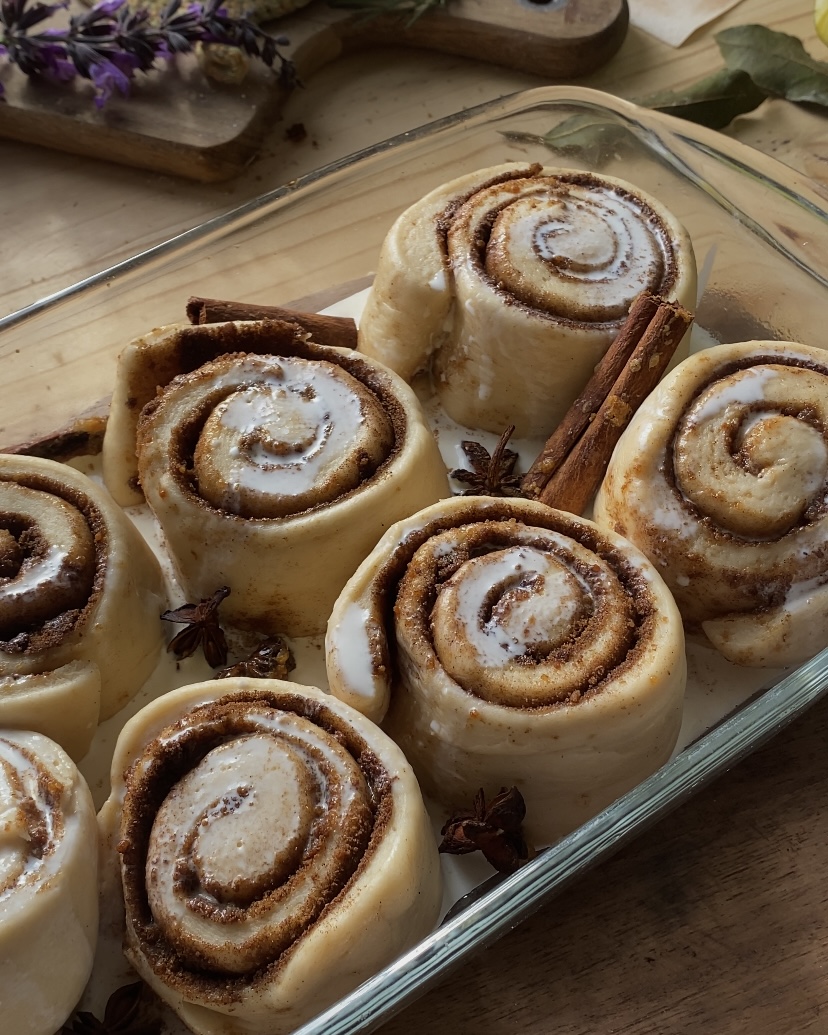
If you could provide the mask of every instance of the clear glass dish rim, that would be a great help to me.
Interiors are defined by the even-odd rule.
[[[828,692],[828,647],[697,740],[650,777],[570,835],[483,894],[471,896],[461,911],[404,955],[298,1030],[293,1035],[340,1035],[373,1029],[439,980],[474,951],[496,940],[585,872],[601,862],[805,712]],[[822,200],[802,175],[767,156],[713,130],[683,122],[590,88],[564,85],[523,91],[490,101],[407,132],[343,158],[203,222],[186,231],[43,298],[0,319],[1,333],[101,284],[124,277],[165,256],[171,256],[213,234],[217,234],[291,196],[325,189],[326,181],[342,171],[378,155],[459,127],[490,123],[540,104],[587,105],[654,132],[658,139],[670,137],[701,150],[717,161],[758,178],[828,224]]]
[[[523,921],[571,882],[606,859],[796,719],[828,692],[828,647],[690,745],[650,777],[557,844],[549,848],[484,894],[472,899],[462,911],[403,956],[296,1031],[292,1035],[343,1035],[372,1030],[441,979],[475,950],[493,942]]]
[[[593,88],[562,85],[520,91],[483,103],[405,132],[345,156],[217,215],[109,267],[103,269],[0,318],[0,332],[7,330],[101,284],[137,271],[153,261],[178,252],[213,234],[231,229],[233,225],[289,197],[325,189],[325,182],[336,174],[381,154],[458,127],[495,121],[543,103],[580,104],[607,111],[629,123],[660,132],[699,147],[719,161],[750,172],[812,212],[823,213],[823,200],[809,186],[809,179],[774,159],[710,129],[641,107],[634,103]],[[771,174],[776,170],[784,170],[786,183],[781,185]],[[744,160],[749,154],[751,161],[748,166]]]

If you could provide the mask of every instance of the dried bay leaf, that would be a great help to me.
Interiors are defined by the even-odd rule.
[[[715,129],[725,128],[736,116],[752,111],[768,97],[767,91],[757,85],[749,74],[741,69],[724,68],[680,91],[664,91],[637,101],[640,105]]]
[[[798,38],[758,25],[743,25],[720,31],[715,37],[727,66],[681,90],[663,92],[635,101],[641,106],[715,129],[723,129],[736,117],[754,110],[769,96],[779,97],[795,102],[828,106],[828,63],[811,58]],[[544,145],[557,153],[575,156],[598,168],[636,139],[633,129],[597,113],[584,113],[571,116],[543,135],[509,132],[503,134],[507,139]],[[826,0],[826,33],[828,29],[828,4]]]
[[[584,113],[571,116],[543,135],[511,131],[502,132],[505,138],[517,143],[522,142],[540,144],[559,154],[576,156],[591,163],[595,168],[599,168],[620,148],[634,139],[628,128],[622,124],[608,120],[605,114]]]
[[[769,93],[793,101],[828,105],[828,64],[811,58],[797,37],[775,31],[760,25],[746,25],[726,29],[716,34],[715,38],[728,68],[746,72],[758,87]]]

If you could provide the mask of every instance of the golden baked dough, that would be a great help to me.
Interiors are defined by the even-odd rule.
[[[826,494],[828,490],[828,362],[825,351],[785,341],[754,341],[713,347],[687,358],[649,396],[618,443],[595,503],[595,520],[632,540],[648,555],[671,588],[688,628],[702,635],[728,659],[739,664],[759,667],[799,664],[828,644],[828,572]]]
[[[68,756],[57,744],[35,732],[3,730],[0,734],[0,1002],[2,1006],[2,1029],[12,1035],[53,1035],[67,1019],[80,998],[91,973],[98,930],[97,831],[94,806],[87,785]]]
[[[107,484],[122,503],[136,498],[135,474],[162,529],[187,599],[209,598],[221,585],[231,588],[221,614],[230,623],[272,633],[302,636],[321,632],[340,588],[392,522],[449,493],[446,470],[415,394],[401,379],[381,365],[350,350],[318,345],[289,325],[253,322],[162,329],[132,343],[121,356],[110,421],[104,441],[104,473]],[[139,413],[148,380],[161,391]]]
[[[666,586],[644,556],[631,544],[585,520],[527,500],[468,497],[443,501],[392,527],[348,583],[331,614],[325,647],[331,693],[380,722],[405,750],[425,791],[451,811],[468,806],[481,787],[489,798],[505,787],[518,786],[527,804],[526,828],[530,840],[544,844],[570,831],[654,771],[669,757],[679,733],[686,673],[683,633],[679,614]]]
[[[512,163],[480,170],[440,186],[405,211],[387,234],[359,328],[359,348],[409,379],[418,371],[430,369],[439,400],[451,417],[467,426],[498,432],[514,424],[519,437],[548,436],[584,385],[618,330],[633,300],[644,288],[695,309],[696,269],[690,237],[675,217],[648,193],[618,179],[570,170]]]
[[[165,641],[160,616],[167,604],[160,564],[127,517],[100,486],[72,467],[49,460],[3,454],[0,463],[0,727],[36,730],[56,740],[77,760],[87,751],[98,722],[113,715],[138,691],[152,671]]]
[[[441,898],[441,876],[436,844],[415,777],[397,746],[364,717],[318,689],[278,681],[236,678],[185,686],[152,703],[127,723],[118,741],[112,765],[112,794],[99,815],[108,859],[118,855],[126,908],[126,953],[142,977],[197,1035],[283,1035],[323,1010],[428,933],[436,921]]]

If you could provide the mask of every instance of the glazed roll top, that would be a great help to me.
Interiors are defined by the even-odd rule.
[[[294,331],[285,339],[268,322],[171,329],[151,341],[153,347],[127,353],[125,362],[152,366],[154,350],[178,341],[180,353],[195,334],[192,352],[219,351],[224,342],[246,347],[246,351],[230,351],[172,376],[145,407],[134,431],[140,485],[162,528],[186,596],[193,601],[211,596],[222,585],[231,590],[221,612],[230,623],[272,634],[307,635],[322,631],[336,594],[390,523],[449,492],[445,469],[416,397],[405,383],[380,365],[345,349],[315,345]],[[107,477],[124,485],[124,471],[115,460],[125,418],[115,417]]]
[[[332,613],[325,647],[331,692],[380,721],[411,759],[425,790],[450,810],[469,804],[479,788],[494,795],[503,787],[518,786],[527,803],[527,829],[537,842],[547,842],[574,828],[654,770],[670,755],[678,735],[686,674],[681,620],[667,588],[644,556],[629,543],[585,521],[530,501],[468,497],[439,503],[391,529],[348,584]]]
[[[519,436],[548,435],[586,382],[598,360],[617,333],[635,297],[644,289],[694,308],[697,272],[690,238],[674,216],[642,190],[614,178],[538,166],[505,165],[479,171],[439,187],[402,214],[385,239],[373,288],[360,322],[360,350],[378,358],[407,378],[431,365],[436,392],[448,413],[462,424],[497,432],[514,423]]]
[[[69,1017],[82,993],[92,969],[97,933],[98,896],[97,881],[97,831],[94,808],[89,790],[72,761],[56,743],[34,732],[0,730],[0,991],[4,1030],[21,1035],[53,1035]]]
[[[111,716],[133,696],[152,671],[164,640],[159,616],[166,603],[161,571],[156,559],[128,519],[101,488],[75,469],[49,460],[4,455],[0,459],[0,726],[37,730],[59,742],[77,760],[86,752],[99,719]]]
[[[118,850],[126,911],[127,953],[141,975],[196,1033],[288,1032],[330,1004],[431,930],[442,896],[436,847],[415,778],[398,748],[365,718],[318,690],[277,681],[236,679],[184,687],[149,706],[124,728],[113,760],[113,794],[100,816],[107,843]]]
[[[367,387],[337,364],[290,357],[277,360],[256,356],[223,358],[191,375],[178,401],[184,410],[181,419],[207,395],[210,407],[193,451],[194,473],[202,496],[215,507],[248,517],[282,517],[336,501],[372,475],[394,448],[394,432],[390,417]]]
[[[755,341],[715,347],[688,358],[651,394],[617,445],[595,507],[596,520],[635,541],[663,574],[677,600],[688,628],[703,635],[731,661],[756,667],[800,663],[828,643],[828,560],[826,556],[828,472],[828,363],[825,352],[795,343]]]

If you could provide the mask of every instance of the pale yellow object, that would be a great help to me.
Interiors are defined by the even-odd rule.
[[[814,21],[817,32],[820,38],[824,43],[828,44],[828,0],[816,0],[814,10]]]
[[[226,585],[232,591],[221,607],[224,621],[269,633],[306,635],[323,632],[329,611],[343,585],[390,524],[449,493],[446,470],[415,394],[405,382],[378,363],[348,350],[302,343],[299,356],[287,348],[279,353],[266,324],[231,325],[261,354],[226,355],[170,381],[141,417],[137,443],[141,485],[160,524],[187,599],[196,602]],[[128,499],[136,448],[134,410],[125,399],[130,383],[128,368],[146,363],[153,370],[154,347],[212,333],[208,328],[171,328],[156,332],[123,354],[104,445],[104,473],[108,485]],[[213,332],[219,342],[230,325],[221,325]]]
[[[510,163],[480,170],[443,184],[402,213],[384,239],[374,282],[359,324],[359,348],[409,379],[420,370],[430,370],[439,401],[452,418],[469,427],[498,432],[513,424],[519,437],[545,437],[554,429],[618,331],[634,298],[646,288],[694,310],[697,271],[690,237],[675,217],[646,192],[615,178],[566,170]]]
[[[689,629],[704,635],[728,660],[748,666],[776,666],[801,663],[828,643],[828,518],[823,507],[828,483],[828,450],[823,433],[828,421],[828,364],[824,351],[785,341],[753,341],[712,347],[685,360],[648,397],[618,443],[595,503],[595,520],[632,540],[647,554],[670,586]]]
[[[50,739],[32,732],[0,730],[0,997],[3,1031],[17,1035],[54,1035],[73,1011],[91,974],[98,927],[97,832],[94,807],[88,787],[65,752]]]
[[[436,843],[414,774],[397,746],[363,716],[318,689],[280,681],[236,678],[190,685],[157,699],[128,722],[120,735],[112,763],[112,794],[98,815],[106,859],[118,858],[126,901],[126,953],[140,975],[197,1035],[284,1035],[326,1008],[425,936],[435,925],[443,892]],[[170,749],[177,745],[193,760],[188,766]],[[164,803],[146,814],[148,800]]]
[[[105,490],[74,468],[45,459],[6,455],[0,457],[0,549],[10,564],[0,585],[0,727],[36,730],[59,742],[76,761],[86,753],[98,722],[113,715],[138,691],[153,669],[164,642],[160,614],[167,605],[160,565],[140,535]]]
[[[383,724],[409,757],[425,791],[449,810],[467,808],[481,787],[490,798],[504,787],[517,786],[527,802],[526,835],[537,844],[548,843],[575,828],[658,768],[669,757],[678,737],[686,676],[683,631],[678,611],[663,581],[636,547],[586,521],[530,501],[469,497],[443,501],[392,527],[346,586],[331,615],[325,646],[330,692]]]

